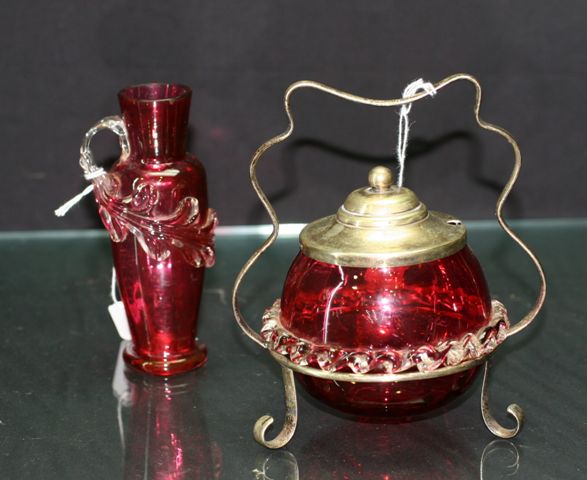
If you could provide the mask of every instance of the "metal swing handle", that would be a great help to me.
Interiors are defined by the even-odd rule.
[[[421,100],[427,96],[427,91],[406,98],[390,99],[375,99],[354,95],[314,81],[305,80],[292,83],[287,89],[284,96],[284,107],[289,122],[286,130],[262,144],[252,156],[249,169],[251,183],[257,195],[264,206],[271,220],[273,228],[271,234],[246,262],[237,276],[232,293],[232,306],[237,323],[246,335],[265,349],[265,342],[257,332],[251,328],[244,318],[240,310],[238,300],[238,292],[245,276],[254,263],[276,241],[279,231],[279,221],[276,213],[258,181],[256,171],[257,164],[268,149],[290,137],[294,130],[294,121],[290,105],[290,99],[296,90],[306,88],[318,90],[352,102],[379,107],[395,107]],[[518,177],[522,162],[519,146],[510,133],[501,127],[484,121],[479,114],[482,95],[481,85],[475,77],[464,73],[458,73],[445,78],[434,85],[435,89],[439,90],[455,82],[462,80],[472,83],[476,90],[475,102],[473,110],[476,121],[481,128],[498,134],[507,140],[514,152],[514,165],[510,176],[497,200],[495,213],[501,228],[521,247],[534,263],[541,282],[537,298],[533,306],[521,320],[509,328],[507,336],[512,336],[524,329],[534,320],[544,304],[546,293],[546,278],[542,265],[536,256],[524,242],[513,231],[503,217],[503,206]]]

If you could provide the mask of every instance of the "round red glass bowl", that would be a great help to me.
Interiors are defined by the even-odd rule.
[[[421,415],[444,405],[465,391],[476,378],[479,368],[478,366],[460,373],[427,380],[403,382],[373,383],[354,383],[320,379],[302,374],[296,374],[299,381],[311,395],[337,410],[359,416],[372,417],[391,417],[406,420],[413,416]]]
[[[465,247],[448,257],[415,265],[374,268],[347,267],[325,263],[308,257],[301,253],[295,259],[287,275],[281,302],[281,324],[297,337],[317,345],[354,350],[358,352],[379,349],[403,350],[436,345],[443,341],[460,340],[466,333],[475,333],[490,323],[491,301],[487,284],[479,263],[469,248]],[[298,374],[300,381],[312,395],[329,405],[340,410],[361,415],[409,416],[423,413],[442,405],[465,390],[473,381],[478,370],[474,368],[457,374],[426,380],[392,383],[358,383],[336,382]],[[338,371],[352,371],[344,367]]]

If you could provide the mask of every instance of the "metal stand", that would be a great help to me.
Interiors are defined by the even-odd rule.
[[[282,366],[286,411],[284,424],[281,430],[274,439],[268,441],[265,437],[266,431],[274,422],[274,418],[269,415],[265,415],[259,418],[255,424],[253,432],[255,440],[261,445],[271,449],[277,449],[286,445],[294,435],[298,420],[296,388],[292,369]],[[522,426],[524,418],[524,414],[522,408],[515,403],[508,406],[507,411],[516,421],[516,426],[513,428],[506,428],[499,424],[491,413],[488,398],[488,381],[489,361],[485,361],[483,380],[481,395],[481,411],[484,422],[487,428],[497,437],[504,439],[509,439],[515,437],[519,432]]]
[[[289,123],[285,131],[262,144],[253,155],[250,165],[250,175],[252,186],[269,214],[273,227],[271,234],[246,262],[236,279],[232,294],[233,311],[238,324],[245,334],[260,346],[267,349],[275,360],[282,365],[285,392],[286,414],[285,422],[279,434],[272,440],[265,440],[266,429],[274,422],[273,417],[265,415],[255,423],[254,437],[260,444],[273,449],[286,445],[293,435],[297,424],[297,401],[293,375],[293,371],[312,376],[340,381],[363,382],[396,382],[428,379],[448,375],[469,369],[485,362],[485,370],[481,398],[482,415],[487,428],[496,436],[502,438],[512,438],[519,432],[523,419],[522,409],[516,404],[510,405],[507,410],[517,423],[514,429],[503,428],[490,413],[487,392],[488,365],[487,361],[491,352],[431,371],[409,371],[402,373],[378,374],[366,374],[335,372],[329,372],[293,363],[283,355],[272,351],[268,342],[247,323],[240,310],[238,300],[238,292],[242,282],[248,271],[257,260],[276,240],[279,232],[279,221],[276,213],[262,189],[257,179],[256,168],[258,161],[269,148],[286,140],[294,131],[294,122],[290,106],[290,98],[296,90],[307,88],[321,91],[352,102],[378,107],[395,107],[412,103],[427,97],[428,93],[422,92],[407,98],[391,99],[377,99],[362,97],[311,81],[299,81],[289,86],[284,95],[284,107]],[[473,76],[466,74],[454,74],[433,85],[437,91],[455,82],[463,80],[473,84],[476,94],[473,109],[475,119],[481,128],[498,134],[511,145],[514,155],[514,166],[511,174],[496,203],[496,218],[502,229],[520,246],[533,262],[541,282],[537,299],[528,313],[514,325],[508,327],[504,338],[514,335],[528,326],[535,318],[541,309],[546,295],[546,278],[542,267],[537,257],[523,241],[512,231],[502,214],[503,206],[517,179],[522,164],[520,149],[514,138],[505,129],[482,120],[479,114],[482,94],[480,83]]]

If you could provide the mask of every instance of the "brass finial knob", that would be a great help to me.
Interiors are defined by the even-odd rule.
[[[369,184],[371,188],[378,192],[389,190],[392,185],[393,181],[393,176],[392,172],[389,168],[382,166],[377,166],[370,170],[368,177]]]

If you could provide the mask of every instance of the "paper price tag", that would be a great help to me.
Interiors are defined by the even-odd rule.
[[[116,328],[121,339],[126,340],[131,340],[131,337],[128,320],[126,314],[123,303],[122,301],[116,301],[116,302],[108,306],[108,310],[114,324]]]

